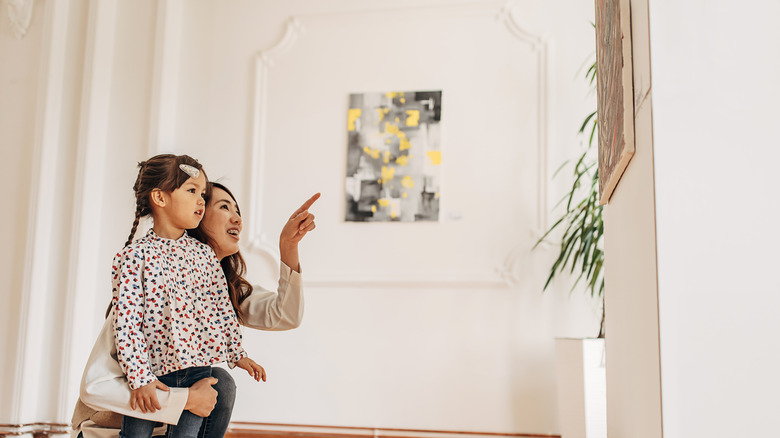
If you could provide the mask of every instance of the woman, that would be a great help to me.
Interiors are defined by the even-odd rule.
[[[85,368],[79,399],[72,420],[72,425],[77,434],[85,438],[115,436],[123,414],[174,425],[183,411],[187,410],[205,418],[199,434],[201,438],[223,437],[229,423],[235,397],[235,385],[231,376],[225,369],[214,367],[212,376],[195,383],[191,388],[171,388],[167,391],[157,391],[157,399],[152,404],[133,411],[129,407],[130,391],[116,357],[110,321],[103,328]],[[191,230],[190,234],[212,247],[220,261],[231,291],[231,300],[242,325],[261,330],[287,330],[297,327],[302,319],[303,305],[298,244],[307,233],[315,228],[314,215],[307,211],[321,194],[315,194],[293,213],[283,228],[280,237],[281,264],[279,285],[276,292],[253,286],[244,279],[245,264],[238,245],[242,222],[238,205],[232,193],[220,183],[210,183],[211,189],[203,219],[197,229]]]

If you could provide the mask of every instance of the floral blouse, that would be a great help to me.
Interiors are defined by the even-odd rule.
[[[185,234],[177,240],[161,238],[150,229],[146,236],[130,244],[115,256],[112,268],[113,303],[112,317],[118,360],[133,390],[152,382],[159,376],[185,368],[228,362],[232,366],[246,354],[241,346],[242,337],[236,316],[229,298],[227,283],[219,262],[212,248]]]

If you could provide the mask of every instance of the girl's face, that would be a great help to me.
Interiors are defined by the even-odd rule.
[[[229,194],[220,188],[213,187],[209,202],[206,206],[206,213],[200,225],[200,227],[208,238],[217,256],[220,260],[239,251],[239,237],[242,227],[242,221],[238,207],[236,203]]]
[[[205,202],[203,198],[206,192],[206,179],[204,173],[201,172],[198,178],[190,178],[180,187],[170,193],[160,192],[165,201],[165,206],[160,210],[155,217],[155,224],[157,224],[159,218],[160,223],[181,231],[192,228],[197,227],[203,217]]]

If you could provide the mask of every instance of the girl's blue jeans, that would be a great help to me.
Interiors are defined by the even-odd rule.
[[[235,395],[235,384],[230,374],[223,369],[206,367],[194,367],[180,370],[158,377],[161,382],[170,387],[190,387],[199,380],[212,376],[218,379],[218,383],[214,387],[218,392],[217,404],[209,417],[204,418],[187,411],[183,412],[177,425],[169,425],[166,435],[169,438],[222,438],[226,432],[232,412]],[[151,438],[156,422],[124,416],[119,438]]]

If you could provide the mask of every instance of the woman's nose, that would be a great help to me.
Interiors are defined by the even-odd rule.
[[[232,218],[232,222],[239,225],[242,223],[242,219],[240,215],[236,214],[234,214]]]

